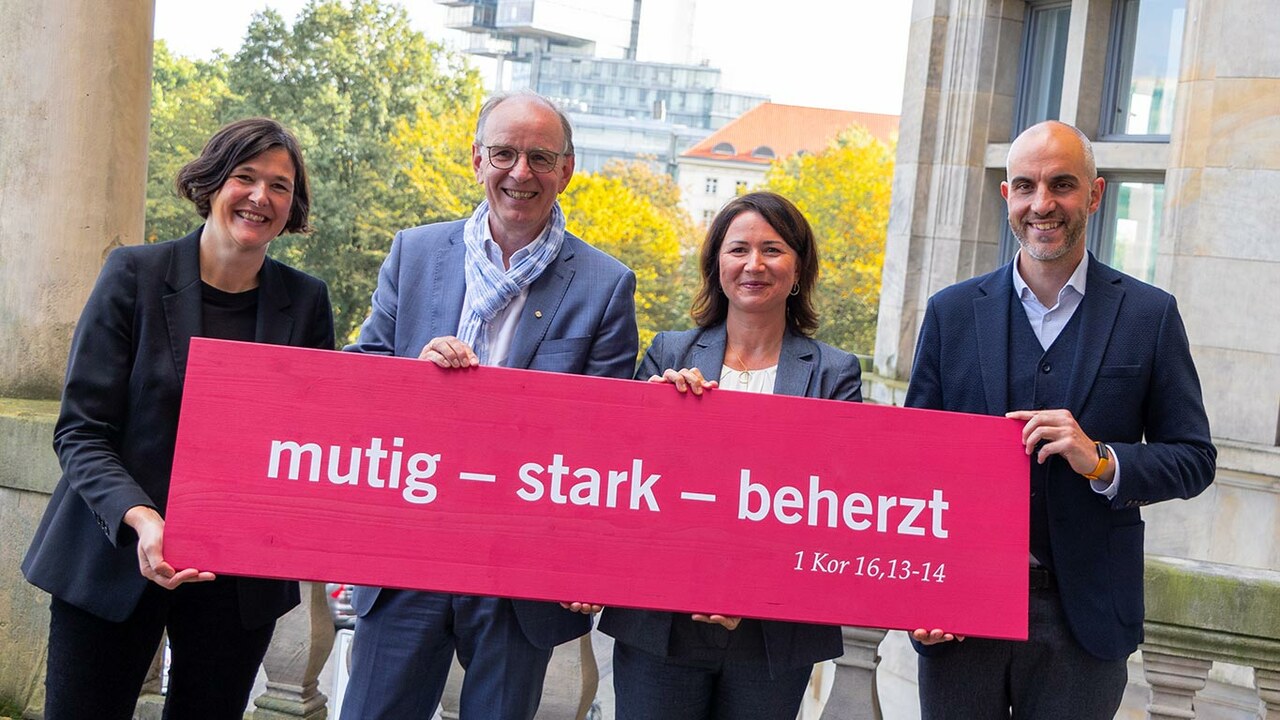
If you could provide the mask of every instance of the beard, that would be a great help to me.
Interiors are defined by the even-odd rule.
[[[1035,218],[1030,221],[1009,217],[1009,225],[1020,245],[1034,260],[1045,262],[1050,262],[1067,255],[1084,240],[1087,216],[1079,217],[1063,217],[1064,227],[1063,226],[1064,241],[1059,245],[1044,245],[1028,239],[1028,225],[1032,222],[1040,222],[1046,218]]]

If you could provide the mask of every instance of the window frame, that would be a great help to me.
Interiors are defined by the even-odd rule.
[[[1010,136],[1011,140],[1034,123],[1029,122],[1030,108],[1030,86],[1034,77],[1032,70],[1034,51],[1032,40],[1039,26],[1040,21],[1046,11],[1066,9],[1068,26],[1073,4],[1072,0],[1029,0],[1024,18],[1024,26],[1018,73],[1013,122]],[[1061,90],[1058,100],[1060,117],[1062,96]],[[1060,78],[1059,85],[1064,81]],[[1047,119],[1060,119],[1056,117]]]
[[[1098,209],[1090,219],[1087,240],[1087,247],[1099,261],[1111,266],[1116,239],[1116,234],[1110,213],[1116,209],[1119,186],[1124,183],[1158,184],[1166,185],[1166,174],[1158,171],[1119,171],[1098,174],[1105,179],[1104,195]],[[1146,278],[1137,278],[1147,283]],[[1161,213],[1165,212],[1163,203]],[[1153,279],[1155,267],[1152,272]]]
[[[1137,38],[1136,27],[1142,0],[1114,0],[1112,9],[1100,111],[1097,142],[1170,143],[1171,134],[1130,134],[1117,131],[1121,93],[1127,93],[1129,88],[1122,86],[1121,78],[1126,76],[1131,84]],[[1185,40],[1187,16],[1191,10],[1184,7],[1184,20],[1181,39]],[[1131,7],[1136,8],[1131,25],[1126,19],[1126,10]],[[1175,86],[1181,68],[1174,68]],[[1186,62],[1179,52],[1180,62]]]

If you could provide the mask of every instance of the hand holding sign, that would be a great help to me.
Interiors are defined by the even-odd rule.
[[[679,393],[647,383],[485,367],[458,374],[415,360],[302,350],[197,339],[192,344],[168,514],[166,552],[171,562],[232,574],[319,580],[338,578],[363,584],[566,602],[584,612],[606,605],[695,613],[727,627],[740,617],[916,629],[924,617],[947,631],[1017,639],[1026,635],[1027,460],[1020,443],[1020,423],[1005,419],[751,393]],[[769,443],[666,443],[671,434],[697,438],[768,437]],[[240,367],[259,369],[247,381]]]

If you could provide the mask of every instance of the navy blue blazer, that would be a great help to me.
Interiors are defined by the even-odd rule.
[[[788,331],[784,338],[775,381],[774,394],[861,402],[861,369],[857,357],[826,344]],[[636,371],[636,379],[645,380],[668,369],[699,368],[708,379],[719,379],[726,348],[726,328],[723,324],[710,328],[658,333]],[[770,672],[774,674],[843,655],[843,647],[840,626],[771,621],[761,621]],[[667,656],[674,613],[609,607],[603,611],[599,626],[600,630],[629,645],[660,657]]]
[[[567,232],[559,255],[531,286],[504,366],[509,367],[618,378],[630,378],[639,346],[634,306],[635,276],[626,266]],[[456,334],[465,294],[465,246],[463,240],[464,220],[416,227],[398,232],[380,272],[369,315],[350,351],[416,358],[431,338]],[[562,609],[558,603],[514,601],[516,616],[527,638],[537,647],[549,648],[584,634],[590,630],[590,617]],[[360,617],[368,613],[378,596],[379,588],[357,587],[353,592],[353,606]]]
[[[1081,314],[1079,348],[1067,395],[1067,407],[1088,437],[1110,444],[1119,463],[1122,480],[1112,501],[1097,493],[1059,457],[1050,457],[1046,492],[1050,544],[1063,608],[1073,635],[1085,650],[1103,660],[1129,656],[1143,638],[1143,526],[1139,506],[1168,499],[1195,497],[1214,480],[1216,454],[1186,333],[1173,296],[1102,264],[1090,256],[1085,296],[1076,312]],[[1008,405],[1010,321],[1026,321],[1011,315],[1012,263],[991,273],[953,285],[930,298],[919,336],[906,406],[993,415],[1018,410]],[[925,647],[922,652],[946,652],[947,644]]]
[[[27,580],[64,601],[110,621],[123,621],[133,612],[148,581],[139,574],[135,532],[122,522],[127,509],[139,504],[165,511],[190,338],[201,335],[202,305],[199,260],[200,228],[176,241],[119,248],[109,255],[79,320],[73,338],[54,444],[63,472],[21,567]],[[334,328],[325,283],[266,257],[259,275],[260,286],[255,337],[256,342],[329,349],[334,348]],[[300,601],[296,582],[244,578],[238,581],[241,617],[246,627],[258,627],[281,616]]]

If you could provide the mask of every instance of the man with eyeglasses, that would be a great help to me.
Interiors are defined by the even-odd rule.
[[[349,351],[415,357],[453,369],[490,365],[630,379],[639,349],[634,307],[635,274],[622,264],[567,232],[557,196],[566,188],[574,172],[572,130],[566,115],[545,98],[529,91],[493,96],[480,108],[471,162],[486,196],[469,219],[412,228],[398,232],[380,272],[370,314]],[[460,720],[532,720],[539,704],[545,672],[554,647],[589,632],[590,618],[552,603],[377,588],[357,588],[352,595],[357,618],[349,686],[341,713],[345,720],[430,718],[441,697],[455,650],[466,672],[460,700]]]

